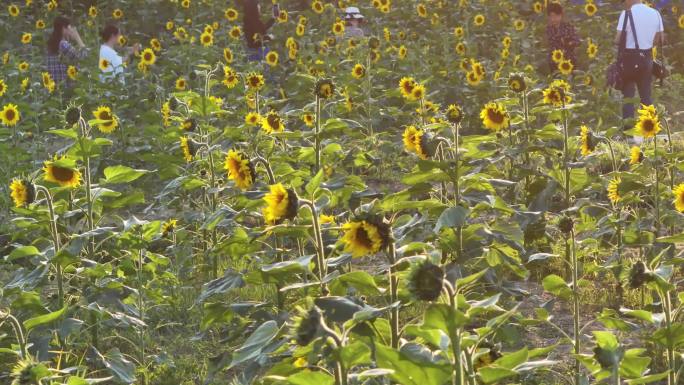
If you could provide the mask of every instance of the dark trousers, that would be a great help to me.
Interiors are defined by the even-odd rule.
[[[639,51],[633,50],[629,50],[624,53],[623,60],[623,84],[622,93],[625,98],[633,98],[638,89],[641,104],[648,105],[652,105],[652,72],[653,62],[651,50],[645,50]],[[635,107],[633,103],[626,101],[623,105],[623,119],[630,119],[634,117]]]

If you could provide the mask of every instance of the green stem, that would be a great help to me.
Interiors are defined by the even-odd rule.
[[[667,351],[668,371],[668,385],[676,385],[675,379],[676,380],[675,376],[677,371],[676,368],[676,357],[674,347],[668,340]],[[672,336],[672,305],[669,291],[665,291],[667,292],[661,294],[661,300],[663,303],[666,323],[666,327],[668,335]]]
[[[456,329],[454,330],[449,330],[449,336],[451,340],[453,359],[453,385],[464,385],[464,380],[463,365],[461,357],[462,356],[461,337],[461,329]],[[456,311],[459,309],[456,301],[456,291],[454,287],[452,287],[450,283],[446,283],[445,287],[449,300],[450,306]]]
[[[321,109],[321,102],[320,98],[316,95],[316,117],[314,137],[315,145],[315,168],[314,172],[317,174],[321,167],[321,154],[320,131]]]
[[[390,288],[390,305],[394,305],[398,300],[398,279],[394,273],[394,266],[396,262],[396,250],[394,240],[390,239],[388,247],[388,257],[390,264],[388,271],[389,284]],[[393,306],[390,310],[391,345],[392,348],[399,349],[399,306]]]
[[[85,178],[84,176],[86,193],[87,217],[87,221],[89,232],[94,230],[93,204],[92,191],[91,174],[90,157],[85,148],[83,140],[89,137],[89,128],[85,120],[81,117],[79,120],[79,124],[81,131],[81,137],[79,138],[79,142],[84,159],[85,169]],[[91,241],[87,249],[89,257],[91,258],[95,251],[95,239],[91,237]]]
[[[577,257],[575,250],[575,234],[574,230],[571,230],[570,246],[572,259],[572,278],[573,300],[573,324],[574,346],[574,354],[579,355],[581,350],[580,331],[580,314],[579,300],[578,277],[578,273],[579,267]],[[580,385],[581,383],[580,363],[579,359],[575,358],[575,365],[574,372],[575,378],[575,385]]]
[[[11,315],[7,309],[5,315],[4,313],[4,318],[9,320],[14,330],[16,338],[20,346],[21,358],[25,359],[27,356],[26,342],[21,323],[12,315]],[[0,313],[1,316],[4,311]]]
[[[318,274],[322,292],[327,294],[327,289],[323,281],[326,275],[325,254],[324,246],[317,209],[312,201],[300,199],[299,202],[310,209],[312,217],[314,236],[316,244],[316,249],[317,265],[316,267]]]
[[[138,308],[140,315],[140,319],[144,322],[145,315],[144,308],[143,287],[142,276],[144,252],[144,249],[140,249],[138,255],[138,269],[137,273],[138,283]],[[144,326],[139,326],[140,362],[142,367],[145,367],[145,349],[144,330]]]
[[[54,255],[57,255],[61,248],[61,244],[54,210],[53,203],[53,199],[48,189],[43,186],[36,185],[36,190],[43,193],[46,199],[48,209],[49,217],[50,229],[53,241],[54,251]],[[64,303],[64,288],[62,268],[58,261],[55,264],[57,278],[59,307],[63,309]]]
[[[454,159],[455,157],[454,175],[455,205],[459,207],[461,199],[460,186],[460,154],[459,150],[460,146],[460,122],[454,125],[454,138],[455,152]],[[461,258],[462,254],[462,226],[458,226],[456,229],[458,242],[457,255],[458,258]]]
[[[656,233],[656,238],[659,234],[660,226],[660,216],[659,181],[658,158],[658,152],[657,147],[658,149],[657,142],[658,144],[657,136],[654,136],[654,160],[655,182],[655,193],[654,197],[655,201],[655,208],[656,214],[655,212],[656,219],[655,223]]]

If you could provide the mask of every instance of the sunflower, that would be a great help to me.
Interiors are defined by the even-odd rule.
[[[357,63],[353,68],[351,73],[354,78],[359,79],[363,78],[365,75],[365,67],[361,64]]]
[[[684,212],[684,183],[682,183],[677,186],[673,191],[674,196],[674,200],[673,203],[676,210],[680,212]]]
[[[241,37],[242,33],[242,31],[240,27],[238,26],[233,26],[229,32],[229,36],[234,39],[238,39]]]
[[[179,77],[175,82],[175,86],[176,90],[181,91],[185,90],[186,88],[186,81],[183,77]]]
[[[371,254],[377,253],[383,247],[383,240],[377,226],[364,220],[365,221],[357,221],[349,222],[343,225],[344,234],[342,238],[344,245],[344,251],[352,254],[352,257],[356,258]]]
[[[115,19],[121,19],[123,16],[123,12],[122,10],[117,8],[112,13],[112,17]]]
[[[430,137],[422,130],[415,134],[415,152],[421,159],[426,160],[430,158],[433,154],[432,147],[430,141]]]
[[[584,10],[587,16],[591,17],[592,16],[596,13],[598,9],[596,5],[593,3],[586,3],[584,7]]]
[[[260,115],[258,113],[254,112],[249,112],[245,117],[245,123],[252,126],[256,126],[261,120],[262,119]]]
[[[598,46],[594,43],[591,41],[590,41],[587,48],[587,54],[589,58],[595,58],[598,52]]]
[[[684,29],[684,14],[682,15],[678,18],[678,25],[680,29]]]
[[[233,62],[234,56],[232,50],[229,48],[227,47],[223,49],[223,56],[225,61],[229,64]]]
[[[314,94],[319,98],[323,99],[327,99],[331,98],[334,94],[335,90],[335,86],[331,79],[321,79],[316,82],[314,89]]]
[[[108,60],[104,59],[100,59],[99,64],[99,66],[100,70],[105,71],[111,66],[111,64]]]
[[[543,9],[543,6],[541,2],[537,1],[533,4],[533,11],[536,13],[541,13]]]
[[[45,20],[40,19],[35,22],[36,29],[43,29],[47,26],[46,25],[44,21]]]
[[[526,89],[526,83],[524,77],[521,75],[518,74],[514,75],[510,75],[508,83],[509,89],[515,92],[524,92]]]
[[[481,82],[482,78],[478,76],[476,72],[472,71],[468,71],[466,74],[466,80],[469,85],[473,86],[477,85]]]
[[[409,100],[420,100],[424,98],[426,93],[426,89],[424,85],[420,84],[416,84],[413,88]]]
[[[404,77],[400,80],[399,84],[399,88],[401,92],[402,95],[407,99],[411,97],[413,89],[417,84],[415,80],[413,78],[409,77]]]
[[[31,42],[32,38],[32,34],[30,33],[23,33],[21,38],[21,42],[24,44],[28,44]]]
[[[195,143],[186,136],[182,136],[180,139],[180,147],[183,153],[183,156],[186,162],[191,162],[196,153],[196,148]]]
[[[308,112],[305,112],[301,117],[302,120],[306,126],[311,127],[314,125],[315,121],[315,117],[312,113]]]
[[[522,31],[524,30],[526,26],[525,21],[520,19],[516,19],[514,22],[514,27],[516,31]]]
[[[253,166],[248,158],[242,153],[231,149],[226,155],[224,168],[228,174],[228,179],[235,181],[236,186],[243,191],[248,189],[252,185],[255,178],[255,172]]]
[[[407,53],[407,48],[403,45],[402,44],[399,48],[398,52],[398,56],[400,59],[404,59],[406,57]]]
[[[19,15],[20,11],[18,7],[16,5],[12,4],[8,6],[8,11],[9,15],[13,17],[17,17]]]
[[[300,306],[295,307],[296,314],[292,319],[288,333],[292,342],[303,347],[308,345],[314,341],[318,336],[324,333],[322,326],[324,322],[321,311],[313,304],[308,310]]]
[[[90,6],[88,10],[88,15],[92,18],[93,18],[97,17],[98,13],[98,11],[96,7],[94,6]]]
[[[162,237],[166,237],[170,234],[174,233],[177,226],[177,220],[175,219],[169,219],[169,220],[163,223],[161,229],[162,233]]]
[[[106,106],[100,106],[93,112],[94,118],[103,122],[98,123],[98,129],[103,133],[110,133],[114,131],[118,125],[118,121],[116,117],[112,113],[111,109]]]
[[[564,61],[564,53],[563,51],[559,49],[554,49],[556,50],[553,50],[551,55],[552,61],[556,63],[560,63],[563,59]]]
[[[323,3],[319,0],[314,0],[311,4],[311,6],[312,10],[318,14],[320,14],[324,11],[324,7]]]
[[[8,126],[14,126],[20,121],[21,115],[16,105],[10,103],[4,106],[0,113],[0,121],[2,121],[3,125]]]
[[[636,128],[640,135],[645,138],[649,138],[653,137],[661,130],[661,126],[659,120],[658,115],[653,105],[647,106],[643,104],[641,108],[638,112],[639,116],[636,124]]]
[[[467,48],[464,42],[458,42],[455,47],[455,51],[458,55],[462,56],[466,54]]]
[[[412,267],[409,273],[407,287],[409,292],[416,300],[425,301],[433,301],[439,298],[442,292],[445,274],[443,268],[428,261],[424,261],[416,264]]]
[[[630,151],[630,165],[640,164],[643,160],[644,159],[644,155],[640,147],[636,146],[633,146]]]
[[[453,32],[456,38],[462,38],[464,35],[464,28],[459,26],[454,28],[454,32]]]
[[[261,89],[264,85],[265,83],[263,75],[260,74],[255,72],[250,72],[252,73],[248,73],[245,79],[246,84],[248,88],[257,91]]]
[[[30,67],[29,63],[22,61],[18,66],[19,71],[23,72],[27,71]]]
[[[210,47],[213,43],[213,35],[212,33],[205,30],[200,36],[200,40],[201,44],[205,47]]]
[[[35,199],[35,186],[30,181],[23,179],[14,179],[10,185],[10,195],[14,202],[16,207],[20,207],[28,205],[32,203]]]
[[[596,146],[595,139],[592,133],[587,126],[583,125],[581,127],[581,152],[583,156],[588,156],[594,151]]]
[[[190,7],[191,1],[189,0],[182,0],[181,5],[184,8],[188,9]]]
[[[619,193],[619,186],[621,182],[621,178],[617,177],[615,177],[610,181],[608,185],[607,190],[608,197],[612,204],[617,204],[621,199],[621,197]]]
[[[234,8],[227,8],[224,12],[224,16],[227,20],[232,21],[238,20],[237,19],[239,14],[238,13]]]
[[[342,21],[338,21],[333,24],[331,28],[334,35],[341,36],[344,34],[345,28],[344,24]]]
[[[573,63],[569,60],[564,59],[557,63],[558,69],[561,74],[565,75],[569,75],[573,72],[574,67]]]
[[[45,161],[43,169],[45,173],[44,180],[50,182],[56,183],[62,187],[71,187],[75,188],[79,186],[81,182],[81,174],[75,166],[75,163],[65,161],[65,158],[57,159],[56,158],[52,161]]]
[[[295,31],[297,36],[303,36],[305,32],[305,25],[301,24],[298,24],[296,27]]]
[[[480,117],[485,127],[494,131],[498,131],[504,129],[508,127],[510,119],[507,111],[504,106],[500,103],[496,102],[491,102],[486,104],[483,108],[480,113]]]
[[[264,131],[269,134],[275,132],[280,132],[284,131],[284,125],[282,119],[276,111],[270,110],[261,120],[261,125]]]
[[[473,22],[475,26],[481,26],[485,23],[485,19],[484,15],[480,14],[478,14],[474,16]]]
[[[181,130],[188,132],[194,132],[197,126],[197,121],[193,118],[189,118],[184,120],[180,127]]]
[[[417,137],[422,134],[422,131],[418,130],[415,126],[411,125],[406,128],[402,136],[405,149],[409,152],[414,152],[416,149],[416,145],[415,145]]]
[[[267,205],[263,210],[263,215],[267,224],[275,224],[284,219],[292,219],[297,215],[298,203],[298,198],[293,189],[287,189],[281,184],[270,185],[270,192],[266,194],[263,198]]]
[[[279,61],[279,57],[278,53],[274,51],[271,51],[266,54],[265,59],[266,63],[273,67],[277,66]]]
[[[543,99],[544,103],[552,105],[558,107],[570,103],[572,99],[569,94],[570,88],[569,84],[563,80],[556,80],[551,83],[549,87],[543,91]]]
[[[0,96],[3,96],[7,90],[7,86],[4,80],[2,79],[0,79]]]
[[[67,73],[68,77],[72,80],[76,80],[77,74],[78,72],[76,67],[72,65],[69,65],[67,69]]]

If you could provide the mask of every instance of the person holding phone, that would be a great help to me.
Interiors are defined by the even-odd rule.
[[[364,21],[364,17],[361,13],[358,7],[347,7],[345,11],[345,16],[344,18],[346,26],[345,29],[345,37],[350,38],[363,38],[365,35],[364,31],[361,27],[361,25]]]
[[[261,19],[261,8],[258,0],[244,0],[243,7],[244,16],[243,23],[243,30],[246,42],[248,54],[248,60],[253,61],[262,61],[268,52],[268,48],[263,44],[271,39],[267,33],[275,21],[280,12],[279,4],[273,5],[271,18],[264,24]]]
[[[73,65],[87,56],[88,51],[79,34],[68,18],[62,16],[58,16],[54,19],[53,26],[53,30],[47,42],[46,70],[51,76],[54,82],[59,83],[67,81],[67,88],[73,85],[72,81],[68,78],[67,71],[69,64]]]
[[[102,30],[101,35],[103,42],[100,48],[100,52],[98,64],[101,71],[100,78],[103,81],[109,80],[116,77],[124,72],[124,67],[123,63],[128,60],[128,58],[134,54],[138,54],[141,48],[140,44],[136,44],[132,47],[128,47],[124,57],[120,56],[114,48],[119,45],[119,40],[121,33],[118,27],[110,24]],[[123,77],[119,76],[119,82],[124,83]]]

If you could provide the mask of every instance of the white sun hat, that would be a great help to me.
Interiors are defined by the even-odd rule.
[[[345,11],[345,19],[364,19],[364,17],[360,12],[359,8],[355,7],[347,7]]]

